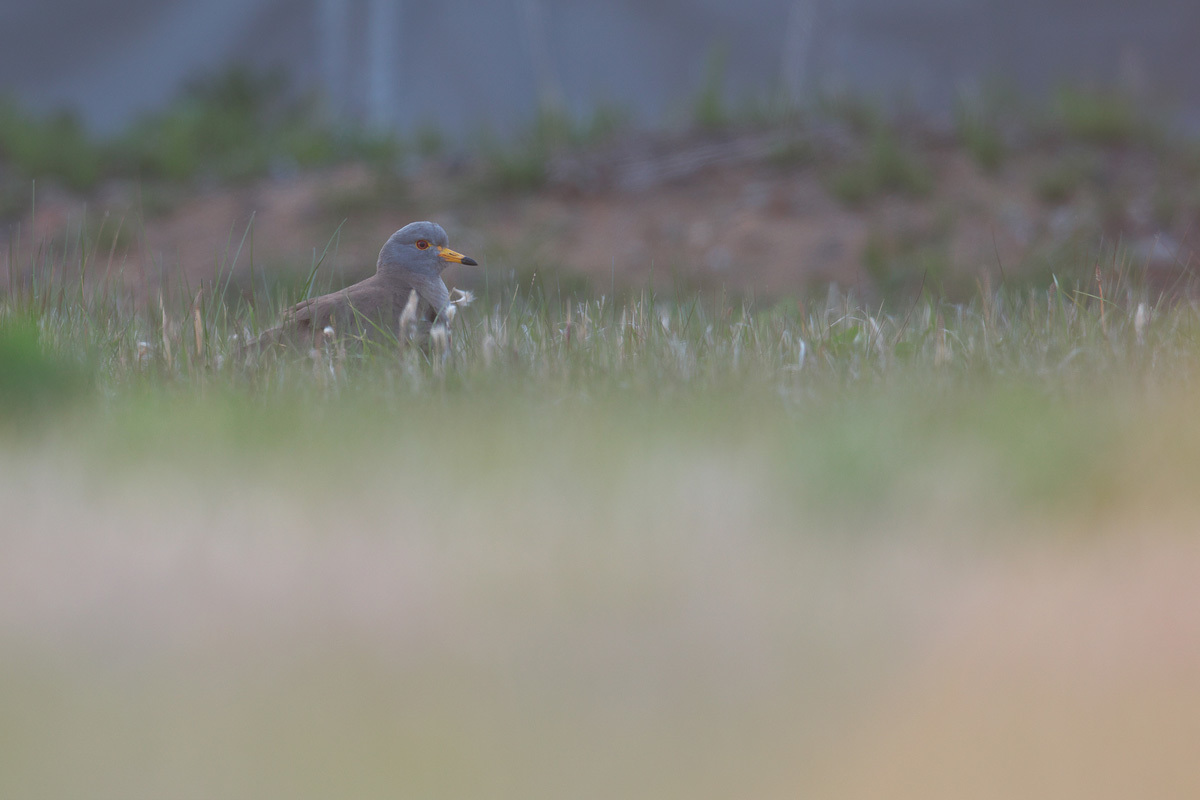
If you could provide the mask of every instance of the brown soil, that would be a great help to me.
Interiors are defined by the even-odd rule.
[[[141,223],[139,190],[130,185],[111,185],[88,202],[52,188],[40,188],[37,212],[0,232],[4,249],[16,242],[17,265],[28,264],[31,242],[74,242],[85,210],[95,227],[104,219],[92,273],[119,272],[130,286],[153,289],[158,276],[177,276],[193,287],[231,265],[244,234],[251,230],[234,270],[245,276],[253,260],[256,269],[307,271],[345,219],[328,263],[335,281],[371,272],[379,246],[392,231],[413,219],[430,218],[445,225],[456,248],[476,255],[494,278],[557,270],[587,279],[598,293],[610,286],[656,286],[722,287],[759,296],[784,296],[816,283],[835,281],[868,294],[915,283],[931,269],[934,283],[973,285],[982,271],[1016,275],[1045,254],[1094,252],[1104,239],[1125,244],[1123,268],[1157,273],[1167,285],[1190,266],[1192,229],[1198,217],[1181,187],[1162,184],[1163,167],[1148,153],[1107,152],[1094,180],[1055,206],[1038,197],[1039,176],[1056,166],[1062,154],[1032,150],[1010,158],[998,173],[984,173],[960,147],[931,145],[922,153],[935,185],[927,197],[880,193],[853,208],[829,192],[830,174],[854,155],[799,166],[779,167],[754,140],[733,138],[726,145],[684,142],[646,152],[633,145],[595,155],[586,170],[554,164],[550,186],[536,193],[502,194],[480,188],[477,176],[445,165],[427,167],[402,183],[379,180],[360,164],[272,179],[237,188],[211,188],[179,196]],[[479,274],[455,267],[449,281],[478,286]],[[125,231],[114,249],[111,235],[120,224]]]

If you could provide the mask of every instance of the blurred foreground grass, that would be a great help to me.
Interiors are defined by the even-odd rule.
[[[448,348],[366,347],[332,341],[317,349],[238,357],[234,341],[265,325],[288,298],[232,300],[212,289],[151,303],[64,277],[64,264],[13,285],[0,304],[0,795],[18,797],[516,797],[1071,796],[1186,795],[1197,786],[1180,748],[1200,718],[1200,701],[1184,678],[1200,666],[1194,548],[1200,429],[1194,414],[1200,313],[1189,300],[1151,297],[1117,256],[1093,280],[1030,290],[984,290],[966,306],[924,297],[886,314],[840,294],[758,310],[713,297],[550,298],[503,286],[460,312]]]

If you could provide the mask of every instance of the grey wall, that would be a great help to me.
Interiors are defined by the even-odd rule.
[[[461,134],[485,123],[504,128],[528,117],[543,97],[581,114],[599,101],[616,102],[650,123],[680,113],[702,79],[705,60],[717,46],[727,50],[727,89],[734,99],[784,85],[803,95],[817,88],[849,88],[910,99],[930,109],[948,108],[958,90],[997,76],[1030,93],[1064,82],[1125,83],[1176,101],[1193,128],[1200,120],[1200,3],[1181,0],[840,0],[483,0],[181,0],[177,2],[56,0],[39,2],[0,2],[0,91],[9,91],[37,110],[75,107],[96,130],[114,130],[136,113],[165,101],[187,78],[236,61],[259,67],[284,66],[300,86],[327,85],[335,114],[410,128],[426,120]]]

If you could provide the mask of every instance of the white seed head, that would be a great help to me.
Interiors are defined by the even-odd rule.
[[[466,307],[472,304],[475,298],[472,292],[465,290],[453,289],[451,292],[451,304],[459,306]]]
[[[334,329],[331,325],[326,325],[323,329],[323,334],[324,338],[328,341],[332,341],[334,337],[335,333]]]
[[[490,368],[495,358],[498,348],[497,341],[491,333],[488,333],[484,339],[482,347],[485,366]]]
[[[399,323],[401,335],[411,337],[417,319],[418,293],[414,290],[411,291],[405,306],[400,316]]]
[[[446,325],[452,324],[457,312],[457,307],[453,304],[448,304],[443,310],[442,315]]]
[[[1139,302],[1134,317],[1134,327],[1136,336],[1139,343],[1144,342],[1145,329],[1147,325],[1149,316],[1149,311],[1145,302]]]
[[[450,335],[448,327],[443,322],[439,322],[430,329],[430,337],[434,353],[437,355],[439,362],[444,361],[448,354],[450,346]]]

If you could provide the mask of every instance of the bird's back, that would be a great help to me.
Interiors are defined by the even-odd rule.
[[[400,336],[399,320],[414,289],[408,282],[393,276],[385,277],[377,274],[339,291],[302,301],[285,311],[280,325],[263,332],[258,341],[262,344],[274,344],[290,338],[301,342],[312,343],[319,341],[325,328],[329,325],[339,334],[377,340]],[[421,302],[417,321],[425,322],[425,329],[433,321],[435,314],[428,304]]]

